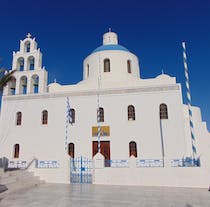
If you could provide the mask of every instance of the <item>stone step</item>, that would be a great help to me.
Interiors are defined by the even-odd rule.
[[[39,180],[39,177],[37,176],[33,176],[33,174],[29,173],[31,174],[24,174],[26,173],[7,177],[3,178],[0,178],[0,184],[4,185],[15,182],[21,180],[27,181],[34,180]]]
[[[19,174],[19,170],[14,171],[10,172],[11,171],[4,172],[0,174],[0,178],[5,178],[15,175]]]
[[[42,183],[40,180],[29,180],[25,181],[23,180],[19,180],[13,183],[7,184],[6,187],[7,187],[9,191],[17,189],[25,188],[28,187],[35,186]]]
[[[24,189],[35,187],[37,186],[45,183],[44,181],[36,180],[27,181],[27,182],[21,180],[21,182],[19,179],[19,181],[12,183],[11,183],[5,186],[9,189],[8,190],[3,192],[3,193],[0,194],[0,198],[5,196],[7,194],[15,192],[19,190]]]
[[[6,187],[9,190],[7,190],[0,194],[0,198],[1,197],[8,193],[14,192],[20,189],[23,189],[32,187],[45,183],[44,181],[40,180],[41,179],[37,176],[36,175],[35,177],[33,172],[29,172],[25,170],[15,170],[17,171],[1,172],[0,180],[0,184]]]
[[[15,176],[12,176],[8,177],[0,178],[0,184],[5,185],[11,183],[16,182],[18,178]]]
[[[4,178],[14,176],[22,176],[26,175],[26,176],[30,174],[33,176],[33,172],[29,172],[24,170],[13,170],[15,171],[11,171],[1,172],[0,177],[0,178]]]

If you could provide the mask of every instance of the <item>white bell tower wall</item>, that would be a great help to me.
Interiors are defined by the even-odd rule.
[[[42,93],[47,92],[48,73],[47,72],[43,66],[42,68],[42,54],[40,50],[37,46],[37,41],[36,43],[35,38],[31,38],[30,34],[29,33],[25,39],[20,41],[20,47],[19,51],[15,52],[13,52],[13,56],[12,69],[16,71],[13,76],[13,80],[7,84],[4,89],[3,95],[21,95],[37,93]]]

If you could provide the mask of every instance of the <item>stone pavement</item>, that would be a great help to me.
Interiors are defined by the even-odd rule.
[[[210,207],[210,192],[206,189],[181,188],[161,187],[127,186],[117,186],[95,185],[86,184],[81,185],[77,184],[70,185],[60,184],[44,184],[39,186],[25,190],[21,190],[15,193],[9,194],[0,200],[0,207],[70,207],[131,207],[200,207]]]

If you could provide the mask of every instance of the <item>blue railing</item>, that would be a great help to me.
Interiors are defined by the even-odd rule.
[[[122,168],[128,168],[129,166],[129,160],[125,159],[115,159],[113,160],[105,160],[105,167]]]
[[[188,158],[176,159],[171,160],[171,167],[199,167],[200,165],[200,159],[193,159],[189,157],[190,158],[186,157]]]
[[[163,167],[163,160],[161,159],[137,159],[136,164],[137,167]]]
[[[136,162],[136,167],[163,167],[163,160],[161,159],[137,159]],[[129,168],[130,166],[129,159],[114,159],[112,160],[105,160],[105,167],[120,168]]]
[[[10,160],[8,163],[8,167],[9,169],[14,168],[23,169],[27,167],[27,161],[16,161]]]
[[[59,165],[59,161],[55,160],[37,160],[36,163],[36,168],[59,168],[60,164]]]

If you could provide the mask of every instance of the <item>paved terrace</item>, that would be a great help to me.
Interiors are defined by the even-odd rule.
[[[155,207],[210,207],[210,192],[206,189],[179,188],[163,187],[123,186],[87,185],[89,184],[83,185],[75,184],[71,185],[59,184],[44,184],[37,187],[19,191],[15,193],[9,194],[3,197],[1,195],[0,207],[61,207],[110,207]]]

